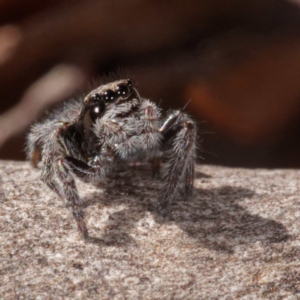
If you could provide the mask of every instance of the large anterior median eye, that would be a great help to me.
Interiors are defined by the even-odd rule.
[[[92,121],[95,122],[95,120],[101,116],[105,109],[105,104],[102,102],[100,102],[91,107],[90,114]]]

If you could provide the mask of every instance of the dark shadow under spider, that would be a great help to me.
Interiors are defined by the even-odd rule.
[[[248,212],[238,203],[245,198],[252,198],[256,194],[249,189],[237,187],[225,186],[219,188],[207,189],[195,189],[193,199],[187,202],[177,199],[170,205],[167,216],[163,217],[157,213],[155,202],[155,197],[149,197],[142,194],[144,191],[152,193],[159,190],[159,181],[152,182],[146,190],[141,186],[134,184],[134,176],[128,176],[126,180],[126,174],[123,183],[120,183],[120,179],[112,179],[111,185],[105,192],[106,197],[96,196],[85,198],[85,207],[101,203],[106,206],[113,206],[126,203],[128,208],[112,214],[109,219],[107,226],[109,233],[102,239],[90,237],[89,241],[100,245],[116,245],[121,246],[129,243],[134,244],[134,240],[129,234],[139,220],[145,217],[146,212],[150,212],[153,214],[155,221],[161,224],[173,223],[186,233],[199,244],[199,246],[223,252],[232,253],[234,246],[244,244],[253,244],[260,240],[264,245],[281,242],[287,240],[289,236],[285,227],[281,223]],[[200,176],[206,178],[211,177],[201,173]],[[210,223],[209,228],[205,228],[204,223]],[[114,199],[106,199],[109,194]],[[124,194],[127,194],[126,199],[124,203]],[[220,239],[227,242],[219,242]],[[145,182],[150,182],[145,178]],[[142,173],[138,172],[139,177]],[[154,198],[152,202],[150,198]],[[209,215],[206,211],[210,211]],[[103,186],[105,190],[105,184]]]

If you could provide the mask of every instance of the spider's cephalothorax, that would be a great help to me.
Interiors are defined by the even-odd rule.
[[[159,160],[163,160],[162,174],[163,186],[158,196],[158,210],[163,211],[172,200],[180,185],[184,184],[186,197],[190,195],[193,188],[194,169],[196,146],[196,127],[193,121],[185,114],[180,111],[171,111],[163,116],[155,104],[139,96],[137,91],[130,80],[119,80],[101,86],[93,90],[83,99],[67,101],[46,120],[33,126],[27,140],[28,157],[36,166],[41,159],[40,165],[42,169],[41,179],[62,198],[66,200],[71,209],[80,230],[84,237],[88,238],[88,232],[80,207],[81,201],[74,180],[74,175],[88,181],[97,181],[102,178],[120,162],[130,162],[143,160],[153,161],[153,176],[159,175]]]

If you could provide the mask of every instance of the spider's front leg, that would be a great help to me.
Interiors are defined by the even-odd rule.
[[[81,202],[71,170],[65,158],[67,153],[66,146],[64,142],[64,135],[68,129],[68,124],[66,123],[60,122],[59,126],[52,132],[44,146],[42,156],[43,157],[42,164],[43,167],[41,179],[53,190],[65,199],[67,202],[77,223],[79,229],[85,239],[88,238],[88,232],[80,206]],[[54,178],[55,174],[59,180],[57,183]]]
[[[180,111],[175,111],[170,114],[159,130],[165,138],[163,147],[167,147],[166,154],[166,163],[162,170],[162,176],[165,184],[159,194],[158,204],[158,208],[160,211],[164,211],[173,199],[182,181],[185,183],[185,196],[187,197],[191,195],[193,189],[194,171],[196,156],[196,124],[185,114]]]

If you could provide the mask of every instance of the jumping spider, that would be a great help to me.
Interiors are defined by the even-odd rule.
[[[196,127],[194,122],[185,114],[180,111],[170,111],[163,117],[159,108],[152,102],[141,97],[130,80],[126,79],[102,85],[93,90],[82,99],[66,101],[61,108],[55,111],[44,121],[33,126],[27,140],[27,155],[36,167],[40,158],[41,180],[46,184],[62,198],[66,200],[71,209],[80,231],[84,238],[88,238],[88,232],[80,206],[82,202],[78,194],[74,179],[74,175],[84,180],[91,181],[98,181],[105,176],[120,162],[152,161],[153,176],[158,175],[160,167],[160,159],[165,162],[162,168],[163,187],[158,196],[158,210],[163,212],[173,199],[179,187],[183,183],[186,198],[192,193],[193,185],[196,144]]]

